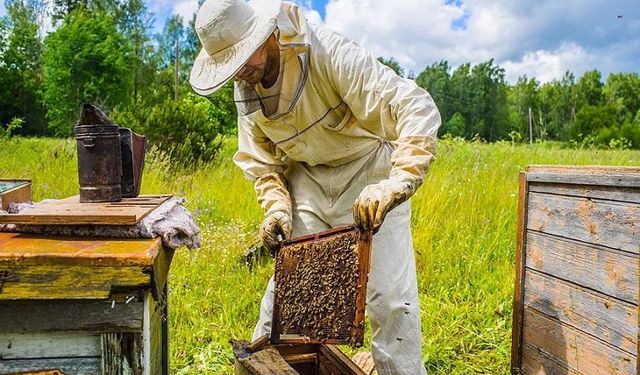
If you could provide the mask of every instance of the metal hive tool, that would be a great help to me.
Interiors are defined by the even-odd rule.
[[[286,241],[276,255],[274,312],[271,339],[272,343],[307,343],[346,344],[356,347],[364,345],[364,319],[367,282],[370,262],[371,232],[363,232],[352,226],[346,226],[311,235],[301,237]]]

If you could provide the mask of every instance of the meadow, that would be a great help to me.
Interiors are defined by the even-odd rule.
[[[563,164],[640,165],[640,151],[576,150],[549,143],[527,145],[446,140],[439,144],[438,157],[426,182],[413,199],[412,227],[417,260],[423,332],[423,360],[431,374],[508,374],[510,351],[518,172],[531,164]],[[242,253],[257,242],[256,230],[261,220],[261,213],[254,196],[252,185],[230,161],[236,146],[236,138],[227,138],[222,155],[214,162],[177,169],[161,152],[149,152],[142,188],[143,193],[170,193],[187,198],[187,206],[195,215],[202,231],[203,247],[192,252],[182,248],[176,252],[169,279],[170,299],[170,361],[172,374],[232,374],[232,355],[228,338],[249,338],[258,315],[260,299],[273,268],[272,260],[264,259],[250,269],[241,260]],[[34,200],[64,197],[78,193],[74,140],[23,138],[0,140],[0,177],[29,178],[33,180]],[[344,348],[351,355],[356,351]]]

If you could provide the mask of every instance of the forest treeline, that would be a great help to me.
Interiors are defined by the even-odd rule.
[[[199,42],[193,29],[194,19],[184,21],[178,14],[167,19],[161,32],[154,32],[153,17],[142,0],[5,0],[7,15],[0,19],[0,137],[15,134],[30,136],[71,136],[82,104],[89,101],[103,108],[116,122],[146,135],[162,149],[186,162],[213,159],[221,147],[223,134],[235,132],[235,110],[231,83],[209,100],[194,95],[188,84],[189,69],[199,50]],[[507,83],[504,70],[491,60],[477,65],[463,64],[453,69],[446,61],[434,63],[412,78],[432,94],[444,118],[440,134],[470,139],[479,138],[487,141],[508,140],[522,142],[533,140],[558,140],[576,145],[621,148],[640,148],[640,79],[637,73],[610,74],[606,79],[595,69],[577,78],[569,71],[561,79],[542,84],[534,78],[522,77],[514,84]],[[404,73],[395,59],[379,59],[400,73]]]

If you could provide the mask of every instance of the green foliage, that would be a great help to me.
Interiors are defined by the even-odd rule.
[[[2,138],[6,140],[10,138],[14,135],[14,132],[18,130],[23,126],[24,122],[25,121],[21,118],[14,118],[4,127],[0,125],[0,138]]]
[[[454,137],[464,137],[465,127],[466,129],[465,121],[464,117],[457,111],[449,120],[444,127],[443,133],[448,134]]]
[[[7,3],[7,18],[0,21],[0,95],[0,124],[9,122],[14,117],[24,118],[24,125],[19,132],[23,134],[44,133],[46,129],[44,114],[41,97],[42,75],[41,59],[42,45],[39,36],[38,13],[42,11],[42,4],[32,0],[16,0]]]
[[[176,100],[168,98],[158,105],[151,107],[139,106],[133,110],[114,111],[110,117],[119,125],[129,127],[144,135],[161,150],[167,153],[171,159],[184,165],[188,165],[198,162],[207,162],[213,160],[219,152],[223,144],[222,137],[224,126],[217,116],[212,116],[210,103],[205,99],[189,93]]]
[[[82,104],[86,102],[95,103],[106,109],[129,102],[130,98],[128,94],[131,90],[131,77],[128,73],[125,40],[116,28],[115,20],[107,12],[91,13],[81,7],[73,11],[59,28],[46,37],[44,60],[45,84],[44,98],[47,108],[47,116],[50,128],[58,135],[70,135]]]
[[[570,138],[574,140],[580,140],[589,135],[595,135],[597,143],[608,143],[610,136],[616,136],[615,130],[618,120],[616,108],[610,104],[594,106],[592,105],[584,105],[576,115],[576,120],[569,131]]]
[[[509,131],[509,114],[507,110],[507,87],[504,76],[504,70],[495,64],[493,60],[488,61],[474,66],[463,64],[450,74],[448,63],[442,61],[426,68],[416,79],[416,83],[430,92],[439,108],[445,124],[457,113],[461,114],[464,118],[465,128],[463,135],[466,139],[472,139],[477,136],[488,141],[494,141],[506,138]],[[446,128],[441,131],[440,135],[446,134]]]
[[[377,59],[378,61],[392,69],[394,72],[400,76],[404,76],[405,71],[404,70],[399,63],[399,62],[392,57],[388,59],[387,59],[383,57],[378,57]]]
[[[590,164],[640,166],[640,151],[582,150],[567,149],[548,144],[520,145],[467,142],[456,139],[439,143],[437,162],[432,166],[427,179],[412,200],[412,224],[420,298],[423,339],[423,359],[431,374],[461,375],[480,374],[505,375],[509,373],[514,277],[518,173],[530,164]],[[188,209],[195,213],[202,232],[203,248],[196,251],[176,250],[169,277],[169,341],[171,374],[234,374],[229,338],[249,339],[257,319],[261,298],[273,268],[272,260],[258,263],[251,271],[239,260],[243,252],[255,242],[262,211],[256,202],[252,184],[230,160],[238,140],[228,138],[219,161],[200,165],[197,169],[178,169],[161,153],[155,151],[148,155],[142,186],[143,194],[174,194],[186,197]],[[63,198],[78,192],[74,141],[69,139],[22,138],[16,137],[8,141],[0,140],[0,150],[7,151],[0,160],[0,174],[32,179],[34,199]],[[363,350],[371,350],[367,340]]]

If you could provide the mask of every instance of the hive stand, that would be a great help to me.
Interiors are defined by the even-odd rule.
[[[160,239],[115,239],[42,236],[13,233],[0,233],[0,374],[46,370],[59,370],[66,374],[139,374],[143,375],[168,374],[167,278],[173,251],[162,246]]]

